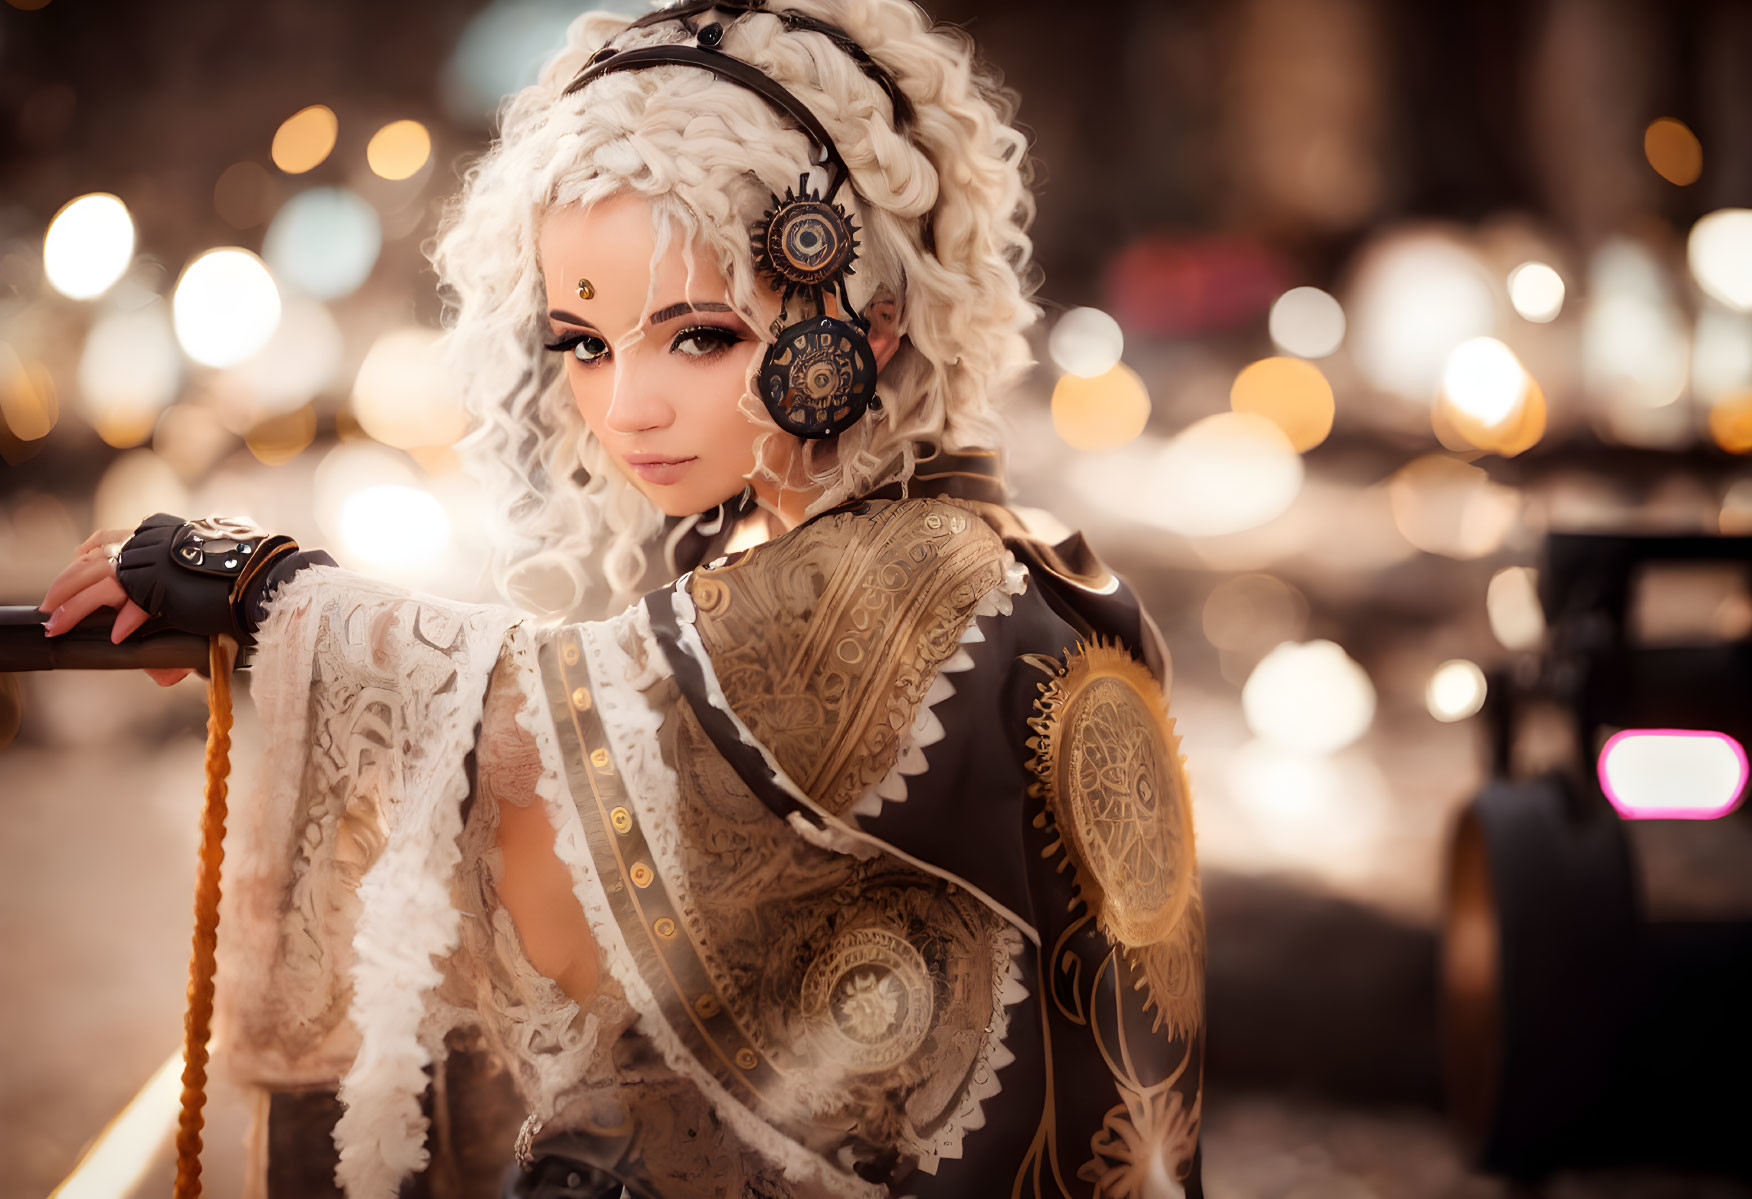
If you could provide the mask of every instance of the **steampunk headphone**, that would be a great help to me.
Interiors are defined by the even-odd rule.
[[[755,269],[783,296],[776,337],[761,363],[758,386],[764,406],[780,428],[803,439],[834,437],[882,405],[876,392],[877,364],[869,340],[870,322],[855,310],[847,287],[858,257],[858,227],[836,199],[851,175],[834,142],[814,114],[788,90],[752,64],[722,53],[723,23],[695,24],[700,14],[770,12],[789,30],[822,33],[851,57],[889,96],[900,131],[912,124],[913,111],[897,82],[842,29],[792,10],[766,10],[764,0],[690,0],[640,17],[628,29],[679,20],[695,42],[617,50],[608,45],[594,54],[563,94],[571,95],[607,73],[667,65],[694,66],[750,90],[797,123],[815,143],[818,161],[829,173],[824,192],[815,192],[805,171],[795,189],[772,197],[772,205],[751,230]],[[815,314],[790,324],[789,306],[800,295]],[[829,315],[827,300],[832,296],[843,316]]]

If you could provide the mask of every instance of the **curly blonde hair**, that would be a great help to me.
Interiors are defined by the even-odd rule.
[[[430,251],[446,301],[446,362],[459,380],[476,426],[460,447],[505,527],[497,540],[493,579],[507,600],[527,609],[580,617],[605,615],[636,598],[664,532],[664,516],[617,472],[576,411],[561,365],[543,351],[545,295],[537,259],[537,232],[544,211],[630,192],[651,201],[661,256],[671,244],[716,257],[734,305],[765,340],[774,335],[752,318],[757,290],[769,286],[754,269],[748,228],[812,162],[810,139],[755,94],[695,68],[666,66],[605,75],[571,96],[562,94],[592,55],[618,34],[617,49],[689,38],[678,21],[628,31],[624,17],[592,12],[577,19],[535,83],[505,100],[494,145],[469,168]],[[1025,135],[1013,125],[1015,102],[960,29],[936,25],[910,0],[779,0],[772,8],[794,9],[842,28],[894,77],[916,114],[906,132],[897,131],[889,98],[846,52],[821,33],[788,30],[770,10],[729,21],[721,50],[755,65],[796,95],[829,131],[850,171],[851,194],[840,193],[863,233],[851,298],[861,311],[878,295],[896,300],[901,346],[878,378],[885,409],[829,441],[804,443],[785,479],[764,469],[780,487],[819,491],[812,513],[912,473],[915,442],[956,450],[998,444],[997,398],[1033,364],[1024,332],[1038,319],[1028,229],[1034,214]],[[755,399],[752,371],[741,407],[773,437],[784,437]]]

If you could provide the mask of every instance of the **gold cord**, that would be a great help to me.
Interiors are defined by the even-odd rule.
[[[218,636],[211,639],[209,654],[209,714],[205,772],[205,791],[194,908],[195,920],[187,997],[180,1117],[176,1141],[178,1157],[173,1199],[198,1199],[201,1194],[201,1155],[209,1041],[213,1012],[221,870],[227,810],[229,759],[233,719],[231,681],[237,646],[229,637]]]

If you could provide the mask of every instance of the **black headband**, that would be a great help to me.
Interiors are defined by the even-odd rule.
[[[606,57],[599,53],[562,94],[570,95],[602,76],[614,72],[660,65],[681,65],[698,67],[759,94],[773,106],[796,121],[821,149],[834,169],[828,199],[849,176],[849,171],[829,134],[810,110],[784,87],[750,64],[712,49],[682,45],[655,45],[614,52]]]
[[[827,37],[860,67],[864,74],[878,84],[890,100],[896,128],[904,134],[916,120],[913,107],[893,75],[870,55],[849,33],[835,25],[792,9],[767,9],[765,0],[686,0],[682,3],[651,12],[630,23],[627,30],[644,28],[670,21],[679,21],[691,33],[698,33],[691,19],[705,12],[718,11],[744,16],[756,12],[764,12],[777,18],[789,32],[813,32]],[[606,46],[586,64],[586,71],[616,52]],[[588,80],[574,82],[567,90],[568,95]]]

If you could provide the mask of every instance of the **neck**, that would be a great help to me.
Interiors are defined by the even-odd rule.
[[[753,480],[756,501],[761,510],[779,526],[774,533],[788,531],[801,524],[806,517],[806,509],[820,494],[819,489],[780,488],[778,484],[763,478]]]

